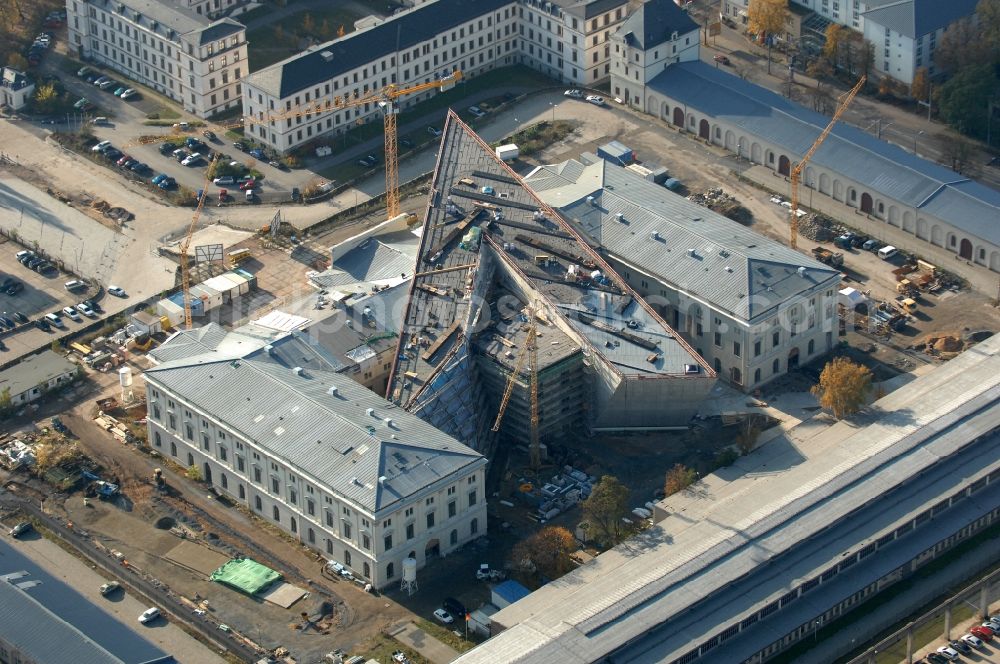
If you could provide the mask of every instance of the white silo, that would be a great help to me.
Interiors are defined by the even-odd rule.
[[[118,370],[120,389],[121,387],[121,400],[123,404],[131,404],[134,400],[133,387],[132,389],[133,380],[131,367],[123,366]]]
[[[415,558],[409,557],[403,560],[402,569],[402,573],[401,590],[406,590],[410,596],[418,590],[416,574],[417,570],[417,562]]]

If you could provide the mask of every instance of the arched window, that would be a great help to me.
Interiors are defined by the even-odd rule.
[[[255,496],[254,501],[255,510],[259,512],[260,511],[262,510],[262,502],[260,496]]]
[[[315,543],[315,535],[314,530],[310,527],[307,531],[307,538],[309,543]]]
[[[364,562],[363,565],[363,574],[365,578],[370,578],[370,565],[368,562]]]
[[[759,368],[755,370],[754,375],[754,382],[755,384],[760,382],[761,378],[761,371]]]
[[[351,553],[350,551],[345,549],[344,554],[344,561],[345,565],[350,566],[351,566]]]
[[[478,530],[478,518],[472,518],[470,525],[470,533],[473,535],[477,534]]]
[[[223,489],[228,488],[228,479],[226,474],[225,473],[221,473],[221,485]]]
[[[455,546],[458,542],[458,533],[457,529],[453,529],[451,532],[450,537],[450,544]]]
[[[238,493],[239,497],[241,500],[245,499],[245,490],[244,485],[240,484],[238,486]]]
[[[394,577],[394,565],[393,563],[389,563],[386,568],[386,579],[390,579]]]
[[[291,519],[290,517],[290,529],[292,533],[297,533],[297,524],[296,520],[293,516]]]
[[[807,351],[808,355],[812,355],[814,352],[814,340],[809,340],[807,347]]]
[[[280,521],[280,514],[279,509],[277,506],[273,506],[272,511],[273,519],[276,521]]]

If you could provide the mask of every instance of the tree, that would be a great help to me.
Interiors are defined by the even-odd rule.
[[[314,34],[315,28],[315,22],[310,12],[306,12],[303,18],[302,25],[302,29],[305,34],[310,36]]]
[[[833,74],[833,68],[829,60],[824,58],[817,58],[810,62],[806,69],[806,73],[817,80],[817,87],[819,86],[820,80]]]
[[[664,493],[668,496],[672,495],[684,490],[693,484],[697,479],[697,475],[695,470],[677,462],[666,474],[664,488]]]
[[[1000,0],[980,0],[977,5],[976,13],[982,32],[982,37],[984,42],[992,47],[995,58],[1000,50]]]
[[[53,83],[47,83],[38,86],[35,91],[34,101],[35,109],[38,113],[45,114],[50,114],[56,111],[59,100],[59,95]]]
[[[9,387],[4,387],[2,391],[0,391],[0,416],[7,414],[12,410],[12,399]]]
[[[761,417],[755,414],[751,414],[744,418],[740,426],[740,431],[737,436],[736,443],[741,454],[746,455],[753,451],[763,427]]]
[[[830,410],[837,419],[841,419],[858,411],[864,403],[865,399],[871,388],[872,374],[868,368],[852,361],[846,357],[838,357],[827,363],[820,376],[819,383],[811,388],[812,393],[816,395],[822,407]]]
[[[939,69],[955,73],[966,67],[978,64],[988,60],[989,47],[986,43],[981,24],[970,17],[964,17],[955,21],[944,31],[935,48],[933,58],[934,65]]]
[[[29,64],[23,55],[19,53],[11,53],[6,60],[7,66],[15,70],[24,71],[28,68]]]
[[[910,92],[912,97],[918,101],[928,101],[929,89],[928,69],[925,67],[918,67],[914,73],[913,79],[911,83]]]
[[[848,32],[840,24],[832,23],[828,26],[825,35],[825,41],[822,52],[832,67],[837,69],[840,59],[840,54],[843,44],[849,37]]]
[[[874,64],[874,45],[869,41],[862,39],[850,52],[850,72],[868,77]]]
[[[197,465],[193,464],[186,469],[185,475],[188,479],[194,482],[200,482],[204,479],[201,472]]]
[[[337,36],[338,38],[342,37],[346,34],[345,29],[343,24],[341,24],[338,28],[337,32]]]
[[[748,30],[756,35],[758,42],[767,46],[768,73],[770,73],[771,57],[771,49],[773,45],[774,37],[784,33],[788,17],[788,0],[751,0],[747,10],[748,22]]]
[[[605,546],[613,546],[622,540],[627,534],[624,520],[629,514],[628,505],[629,491],[616,477],[605,474],[594,487],[589,497],[583,502],[582,506],[585,517],[591,527],[591,534],[597,542]]]
[[[940,133],[936,137],[940,149],[945,160],[949,162],[951,169],[960,174],[966,172],[970,165],[970,161],[974,152],[974,147],[972,143],[964,138],[944,133]]]
[[[835,106],[834,99],[829,90],[829,86],[818,83],[817,87],[812,90],[812,97],[814,110],[825,115],[830,115],[834,112]]]
[[[321,38],[325,40],[329,40],[332,36],[333,32],[328,19],[324,18],[321,24],[319,31]]]
[[[515,545],[512,550],[511,561],[515,567],[529,572],[533,571],[550,580],[558,578],[570,570],[573,565],[570,556],[578,547],[576,540],[566,528],[557,526],[547,526]]]
[[[965,134],[985,139],[987,112],[989,102],[1000,85],[996,67],[985,63],[979,65],[968,67],[958,72],[942,86],[936,88],[936,99],[938,112],[952,127]]]

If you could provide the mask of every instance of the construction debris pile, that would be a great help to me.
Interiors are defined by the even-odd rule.
[[[737,201],[735,197],[719,188],[711,188],[703,192],[688,195],[688,200],[697,203],[741,224],[749,226],[753,221],[752,212]]]
[[[835,237],[848,232],[848,229],[826,216],[815,213],[808,213],[799,220],[798,229],[798,234],[813,241],[820,242],[826,242],[831,240]]]
[[[102,213],[106,217],[115,221],[121,224],[131,221],[134,217],[132,213],[122,207],[112,206],[104,200],[97,200],[91,203],[91,207],[95,210]]]

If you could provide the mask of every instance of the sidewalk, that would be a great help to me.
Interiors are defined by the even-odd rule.
[[[397,626],[389,632],[389,636],[414,649],[426,658],[435,664],[448,664],[458,658],[458,652],[429,635],[412,622],[407,622]]]

